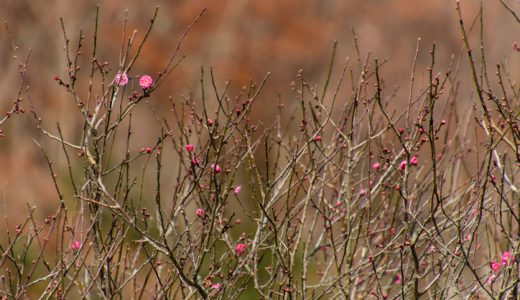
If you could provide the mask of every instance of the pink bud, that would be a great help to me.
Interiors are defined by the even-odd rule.
[[[242,243],[235,245],[235,252],[237,256],[240,256],[246,252],[247,246],[246,244]]]
[[[242,187],[239,185],[235,187],[234,186],[233,192],[236,196],[237,195],[241,192]]]
[[[407,162],[408,161],[404,160],[400,163],[399,167],[401,171],[404,171],[405,170],[407,165]]]
[[[314,139],[314,141],[318,142],[322,140],[320,139],[322,139],[320,135],[316,135]]]
[[[367,192],[366,190],[362,188],[361,190],[360,188],[359,194],[361,197],[365,196]]]
[[[501,264],[497,262],[493,261],[491,263],[491,268],[493,272],[498,272],[500,270]]]
[[[222,170],[221,171],[221,167],[217,164],[213,164],[211,165],[211,169],[212,169],[216,172],[214,173],[220,174]]]
[[[192,165],[197,166],[201,165],[200,164],[200,159],[197,158],[197,157],[193,157],[191,161]]]
[[[71,245],[71,249],[74,251],[78,251],[81,247],[81,242],[78,240],[74,240]]]
[[[193,152],[194,150],[194,145],[191,144],[187,144],[185,147],[186,151],[189,152]]]
[[[417,156],[413,156],[410,160],[410,164],[414,166],[417,166],[418,164],[418,158]]]
[[[502,266],[507,266],[509,262],[511,257],[511,253],[508,251],[507,251],[503,253],[501,261]]]
[[[402,284],[402,277],[401,273],[397,273],[394,277],[394,284]]]
[[[372,168],[377,171],[381,168],[381,164],[379,162],[375,162],[374,164],[373,162]]]
[[[196,211],[196,215],[201,218],[203,218],[205,215],[205,210],[201,208],[198,208]]]

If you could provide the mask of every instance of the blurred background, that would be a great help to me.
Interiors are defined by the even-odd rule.
[[[219,87],[230,79],[232,95],[251,80],[259,81],[270,71],[271,77],[261,97],[262,107],[257,107],[256,117],[260,120],[269,120],[279,95],[285,100],[291,100],[290,82],[295,80],[297,71],[303,69],[307,80],[312,84],[323,84],[326,75],[334,41],[338,41],[337,63],[332,83],[336,82],[343,60],[349,56],[354,63],[357,59],[352,27],[356,32],[362,59],[371,51],[373,57],[390,60],[383,68],[386,87],[398,87],[397,102],[401,92],[407,94],[411,69],[418,38],[421,38],[421,50],[417,63],[418,80],[422,80],[430,60],[428,52],[434,42],[437,46],[437,71],[446,70],[450,62],[457,63],[462,49],[462,43],[455,10],[455,1],[442,0],[293,0],[273,1],[245,0],[235,1],[112,0],[98,2],[100,6],[99,61],[108,61],[113,70],[117,69],[125,9],[128,10],[128,31],[138,30],[137,38],[142,38],[156,6],[160,7],[156,25],[140,59],[134,70],[141,74],[155,74],[161,70],[186,27],[193,21],[203,8],[209,5],[207,12],[194,27],[182,45],[181,52],[187,57],[150,100],[150,105],[157,109],[170,109],[167,97],[171,96],[175,101],[199,86],[200,67],[213,68]],[[81,28],[86,36],[84,53],[91,51],[96,5],[95,1],[45,0],[2,0],[0,19],[8,24],[13,38],[19,48],[16,53],[21,59],[32,49],[27,72],[34,107],[43,118],[43,125],[55,132],[57,122],[74,125],[77,117],[73,101],[53,79],[54,75],[65,76],[65,58],[59,18],[62,18],[74,46]],[[48,141],[36,127],[36,121],[27,113],[3,124],[5,137],[0,138],[0,193],[6,197],[10,217],[26,216],[26,203],[39,206],[42,215],[52,214],[56,205],[46,207],[45,203],[58,203],[45,161],[32,139],[37,140],[45,147],[60,146]],[[512,49],[513,42],[520,40],[520,26],[497,0],[484,0],[484,8],[486,56],[490,66],[507,61],[513,66],[519,63],[519,54]],[[6,29],[2,27],[0,31],[0,109],[7,110],[17,95],[19,80],[18,70]],[[149,112],[136,116],[141,129],[135,132],[135,139],[145,147],[154,142],[156,137],[146,133],[154,129],[153,115]],[[465,25],[470,26],[478,15],[480,0],[462,0]],[[470,82],[462,82],[460,108],[473,104]],[[64,137],[70,137],[76,128],[72,126],[64,126]],[[466,58],[462,56],[459,73],[467,72]],[[516,1],[509,1],[510,5],[520,13],[520,5]],[[24,108],[30,112],[30,105],[24,95]],[[520,72],[511,69],[513,79],[518,78]],[[478,31],[477,22],[473,30]]]

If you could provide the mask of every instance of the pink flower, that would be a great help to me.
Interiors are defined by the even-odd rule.
[[[193,152],[195,147],[193,147],[195,146],[191,144],[187,144],[185,147],[186,151],[189,152]]]
[[[221,290],[221,285],[220,283],[216,283],[211,286],[214,290],[219,291]]]
[[[236,196],[237,195],[241,192],[242,187],[239,185],[235,187],[234,186],[233,192]]]
[[[74,251],[78,251],[81,247],[82,244],[81,243],[79,240],[74,240],[71,245],[71,249]]]
[[[405,160],[401,161],[401,162],[399,166],[399,168],[402,172],[403,171],[405,170],[407,165],[407,161]]]
[[[196,215],[201,218],[203,218],[205,215],[205,210],[201,208],[198,208],[196,211]]]
[[[199,166],[200,164],[200,159],[199,159],[196,157],[194,157],[193,159],[192,157],[191,164],[195,166]]]
[[[402,277],[401,273],[397,273],[394,277],[394,284],[402,284]]]
[[[128,82],[128,77],[126,73],[124,73],[118,72],[115,77],[115,83],[119,85],[120,86],[125,86]]]
[[[212,164],[211,166],[211,170],[212,169],[218,174],[222,172],[220,171],[222,171],[220,166],[217,164]]]
[[[501,261],[502,266],[504,266],[504,267],[508,265],[508,262],[510,262],[511,253],[509,251],[505,251],[507,252],[504,252],[502,256]]]
[[[140,77],[139,81],[139,85],[144,89],[149,89],[153,84],[153,80],[151,76],[147,75],[144,75]]]
[[[418,164],[418,158],[417,156],[413,156],[410,160],[410,165],[417,166]]]
[[[318,142],[322,140],[320,139],[322,139],[320,135],[316,135],[318,136],[315,136],[314,141]]]
[[[237,256],[240,256],[246,252],[247,246],[245,243],[240,243],[235,246],[235,252]]]
[[[360,188],[359,194],[361,197],[365,196],[367,192],[366,190],[362,188],[361,190]]]
[[[372,168],[377,171],[381,168],[381,164],[378,162],[376,162],[372,164]]]
[[[501,264],[497,262],[493,261],[491,263],[491,268],[493,272],[498,272],[500,270]]]

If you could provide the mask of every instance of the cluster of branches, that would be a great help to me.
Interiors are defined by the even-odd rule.
[[[412,66],[408,98],[400,109],[392,108],[396,92],[387,88],[381,72],[387,62],[360,53],[355,36],[357,54],[337,68],[335,44],[327,78],[321,87],[308,82],[302,69],[297,73],[288,102],[279,99],[272,124],[255,122],[250,113],[259,107],[269,74],[259,83],[252,82],[236,95],[230,95],[229,82],[220,88],[212,73],[201,69],[199,89],[176,101],[170,99],[171,111],[162,114],[150,109],[161,129],[153,133],[158,141],[148,148],[138,148],[132,133],[141,126],[132,121],[132,112],[147,108],[146,102],[180,61],[179,48],[191,25],[152,85],[138,87],[134,65],[151,31],[157,12],[141,42],[126,30],[126,17],[119,65],[114,70],[97,59],[98,16],[96,20],[88,74],[80,73],[79,59],[85,39],[81,31],[73,47],[63,25],[67,76],[55,78],[74,102],[82,123],[76,139],[64,138],[60,124],[56,129],[45,129],[44,117],[31,110],[43,137],[59,143],[62,153],[51,153],[39,146],[48,165],[57,193],[56,213],[41,221],[33,216],[34,208],[30,208],[26,219],[14,228],[6,216],[6,233],[0,244],[2,273],[0,293],[4,298],[70,299],[75,298],[108,299],[136,298],[235,299],[246,296],[264,299],[350,299],[355,297],[380,299],[469,298],[480,296],[516,299],[519,292],[520,208],[517,173],[520,165],[519,90],[509,76],[505,65],[496,65],[494,76],[488,74],[483,52],[472,51],[460,8],[456,6],[477,101],[473,108],[457,114],[457,102],[466,101],[458,93],[461,80],[455,67],[439,71],[435,63],[435,45],[429,53],[430,61],[424,82],[416,83],[416,61],[422,50],[418,42]],[[62,156],[68,167],[59,170],[51,161]],[[81,81],[89,87],[83,94],[76,87]],[[130,76],[129,84],[121,82],[121,76]],[[496,77],[498,84],[490,84],[490,76]],[[173,184],[164,186],[167,177]]]

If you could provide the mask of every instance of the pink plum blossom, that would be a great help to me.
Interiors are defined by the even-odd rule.
[[[71,245],[71,249],[74,251],[78,251],[81,247],[82,243],[81,245],[81,241],[77,240],[74,240]]]
[[[120,86],[125,86],[128,82],[129,81],[128,77],[126,73],[118,72],[115,77],[115,83],[119,85]]]
[[[240,243],[235,246],[235,252],[237,256],[240,256],[246,252],[247,246],[245,243]]]
[[[211,164],[211,169],[212,169],[216,172],[214,173],[220,174],[222,171],[221,167],[217,164]]]
[[[501,266],[502,265],[498,262],[492,261],[491,264],[491,268],[493,272],[498,272],[500,270]]]
[[[203,218],[205,215],[205,210],[201,208],[198,208],[196,211],[196,215],[201,218]]]
[[[200,159],[196,157],[194,157],[193,159],[192,157],[191,164],[194,166],[199,166],[200,164]]]
[[[233,192],[236,196],[237,195],[241,192],[242,187],[239,185],[233,188]]]
[[[372,168],[377,171],[381,168],[381,164],[378,162],[376,162],[372,164]]]
[[[501,261],[502,266],[504,266],[504,267],[508,265],[509,262],[510,264],[511,253],[509,251],[505,251],[507,252],[504,252],[502,256]]]
[[[144,75],[139,78],[139,85],[144,89],[149,89],[153,84],[153,80],[151,76],[147,75]]]
[[[193,152],[195,148],[194,145],[190,144],[187,144],[185,147],[186,151],[189,152]]]
[[[417,166],[418,164],[418,158],[417,156],[413,156],[410,160],[410,165]]]

